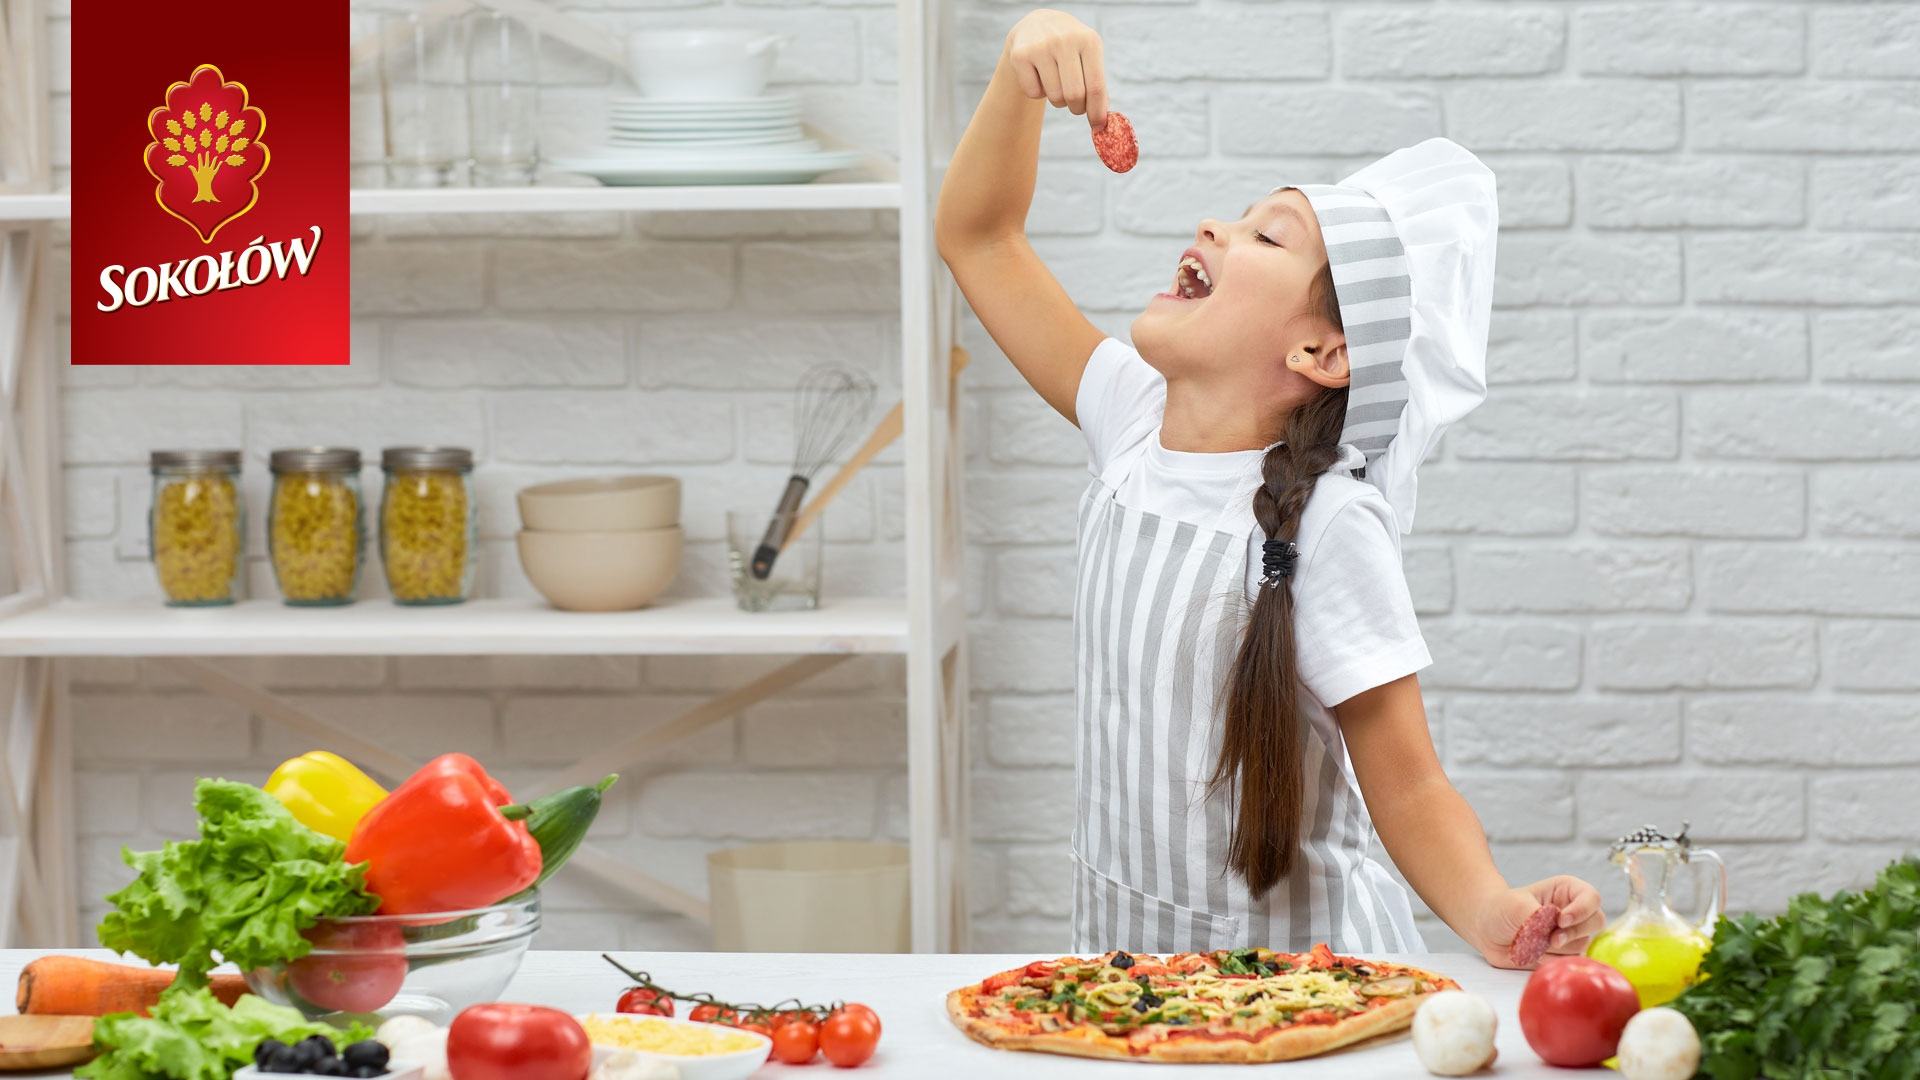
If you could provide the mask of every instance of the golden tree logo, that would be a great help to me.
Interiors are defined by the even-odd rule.
[[[245,85],[227,81],[218,67],[205,63],[194,69],[188,80],[170,85],[165,96],[165,104],[151,111],[147,122],[151,140],[145,152],[146,169],[156,180],[155,199],[164,211],[191,226],[203,243],[210,243],[221,227],[250,211],[259,198],[258,180],[267,167],[271,154],[263,141],[267,119],[263,111],[250,103]]]
[[[162,139],[162,144],[171,152],[166,159],[166,165],[186,168],[197,184],[193,202],[218,202],[219,198],[213,188],[213,181],[223,165],[241,168],[247,163],[243,155],[251,140],[245,135],[246,121],[244,117],[232,117],[225,109],[214,115],[210,103],[203,102],[197,113],[189,107],[177,120],[170,118],[165,121],[169,136]]]

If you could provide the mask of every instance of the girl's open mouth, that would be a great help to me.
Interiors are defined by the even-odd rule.
[[[1207,268],[1197,255],[1191,252],[1185,253],[1177,266],[1171,289],[1158,295],[1171,298],[1186,300],[1199,300],[1210,296],[1213,289],[1213,280]]]

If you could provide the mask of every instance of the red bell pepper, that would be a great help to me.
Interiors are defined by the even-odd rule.
[[[542,867],[542,851],[525,823],[526,809],[515,805],[506,789],[469,756],[453,752],[430,761],[364,816],[354,828],[345,855],[348,862],[367,862],[366,889],[381,899],[380,914],[410,914],[461,910],[489,906],[534,884]]]

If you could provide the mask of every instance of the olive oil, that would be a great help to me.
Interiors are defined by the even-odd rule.
[[[1642,1008],[1658,1006],[1675,999],[1697,980],[1703,959],[1711,947],[1711,933],[1726,902],[1725,865],[1715,853],[1692,846],[1685,823],[1678,834],[1670,838],[1649,826],[1627,835],[1609,848],[1610,861],[1621,867],[1629,881],[1627,912],[1592,941],[1586,955],[1616,969],[1635,987]],[[1668,887],[1675,872],[1684,868],[1694,876],[1697,911],[1689,918],[1669,907]]]
[[[1636,989],[1643,1009],[1668,1003],[1696,981],[1702,960],[1711,946],[1711,939],[1699,930],[1676,920],[1677,925],[1663,925],[1658,921],[1637,921],[1609,929],[1596,936],[1586,952],[1588,956],[1620,971]]]

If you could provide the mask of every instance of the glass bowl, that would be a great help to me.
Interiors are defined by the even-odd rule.
[[[443,1025],[469,1005],[497,1000],[516,973],[541,920],[538,895],[467,911],[322,919],[302,935],[314,944],[309,955],[285,964],[248,971],[244,977],[251,991],[273,1003],[294,1006],[310,1019],[363,1018],[371,1024],[395,1015],[413,1014]]]

